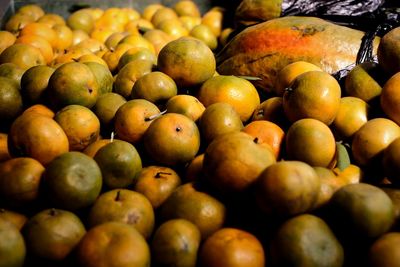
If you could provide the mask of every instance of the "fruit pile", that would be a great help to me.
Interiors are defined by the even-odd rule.
[[[37,4],[25,5],[9,18],[0,34],[0,267],[35,266],[80,266],[84,267],[169,266],[189,267],[338,266],[400,266],[400,188],[400,33],[399,27],[374,40],[378,62],[365,62],[354,67],[343,80],[334,79],[333,72],[354,61],[364,33],[315,18],[288,17],[276,18],[250,27],[231,38],[236,29],[224,26],[224,9],[215,6],[202,15],[194,1],[181,0],[172,6],[152,4],[139,11],[132,8],[112,7],[105,9],[87,7],[75,11],[66,18],[54,13],[47,13]]]

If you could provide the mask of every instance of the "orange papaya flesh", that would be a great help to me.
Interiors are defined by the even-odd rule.
[[[301,60],[315,64],[327,72],[332,74],[350,65],[355,63],[364,33],[358,30],[343,26],[315,17],[289,16],[274,19],[246,28],[235,36],[217,55],[217,72],[224,75],[251,76],[261,78],[253,83],[256,87],[268,93],[272,92],[276,76],[280,69],[290,63]],[[376,55],[380,39],[376,36],[373,46],[373,55]]]

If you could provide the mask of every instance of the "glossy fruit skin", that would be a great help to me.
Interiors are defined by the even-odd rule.
[[[265,263],[265,257],[264,250],[259,240],[252,234],[243,230],[234,228],[222,228],[213,234],[204,241],[199,254],[199,258],[200,266],[205,267],[215,267],[219,266],[228,267],[240,267],[238,266],[247,267],[262,267]]]

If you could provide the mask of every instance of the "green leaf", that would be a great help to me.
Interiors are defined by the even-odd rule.
[[[338,167],[340,171],[342,171],[348,167],[351,164],[349,155],[345,145],[340,142],[336,142],[336,147],[337,163],[337,167]]]

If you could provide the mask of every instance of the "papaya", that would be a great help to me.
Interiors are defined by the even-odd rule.
[[[364,35],[362,31],[339,25],[316,17],[294,16],[286,16],[272,19],[246,28],[233,37],[229,42],[216,56],[218,73],[224,75],[251,76],[260,78],[253,82],[255,86],[265,92],[272,92],[277,74],[283,67],[290,63],[301,60],[315,64],[328,73],[332,74],[354,63]],[[373,44],[373,55],[375,55],[381,38],[375,37]]]

